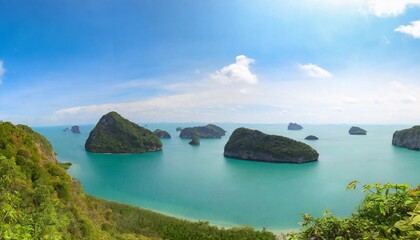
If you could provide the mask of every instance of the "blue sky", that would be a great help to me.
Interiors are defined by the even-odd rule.
[[[68,1],[14,1],[0,0],[0,119],[30,125],[52,125],[94,123],[106,112],[115,110],[136,122],[233,122],[282,123],[293,121],[308,123],[401,123],[420,124],[420,21],[420,0],[341,0],[315,0],[285,1],[276,0],[222,1],[198,1],[188,0],[166,1],[155,0],[119,1],[76,0]]]

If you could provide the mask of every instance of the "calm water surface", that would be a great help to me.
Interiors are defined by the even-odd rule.
[[[420,152],[403,149],[391,145],[393,131],[409,126],[383,126],[367,125],[363,126],[368,132],[368,136],[349,136],[347,125],[304,125],[303,131],[287,131],[285,125],[218,124],[229,132],[221,139],[202,139],[199,147],[189,146],[188,140],[180,139],[176,127],[196,126],[198,124],[164,124],[148,124],[147,128],[154,130],[158,128],[168,131],[172,135],[172,139],[163,139],[164,148],[162,152],[139,154],[123,154],[119,155],[87,153],[84,149],[84,143],[93,125],[81,126],[81,135],[61,132],[64,127],[39,127],[34,129],[49,139],[57,152],[59,160],[73,163],[68,173],[81,181],[86,192],[99,197],[139,206],[173,215],[195,220],[205,220],[215,224],[227,226],[240,225],[251,225],[258,228],[265,227],[273,230],[299,228],[300,213],[309,213],[320,216],[325,208],[340,216],[347,216],[353,211],[364,195],[359,191],[345,191],[348,182],[356,179],[364,183],[385,182],[408,183],[415,185],[420,183]],[[233,130],[241,126],[257,129],[267,133],[283,135],[309,144],[320,153],[319,161],[300,165],[263,163],[228,159],[223,156],[223,148]],[[303,138],[310,134],[317,135],[321,139],[317,141],[307,141]]]

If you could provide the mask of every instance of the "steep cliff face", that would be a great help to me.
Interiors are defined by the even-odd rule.
[[[153,151],[160,151],[162,148],[162,144],[159,138],[155,136],[152,132],[124,118],[115,112],[110,112],[102,117],[90,134],[85,144],[85,150],[96,153],[141,153]]]
[[[225,130],[217,126],[212,124],[209,124],[205,126],[191,127],[185,128],[181,130],[180,135],[181,138],[191,139],[196,138],[220,138],[225,135]]]
[[[280,163],[301,163],[317,161],[319,155],[316,150],[315,150],[308,145],[285,137],[265,134],[257,130],[253,130],[245,128],[238,128],[233,133],[225,146],[224,153],[225,156],[239,159],[256,161],[260,161]]]
[[[407,148],[411,150],[420,150],[420,126],[414,126],[413,128],[396,131],[393,135],[392,144],[396,146]]]

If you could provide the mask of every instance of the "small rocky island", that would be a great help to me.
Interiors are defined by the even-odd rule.
[[[178,127],[177,126],[176,131],[182,131],[184,129],[182,127]]]
[[[367,131],[361,128],[356,126],[352,126],[349,130],[349,134],[352,135],[366,135],[367,133]]]
[[[286,137],[266,134],[257,130],[253,130],[245,128],[237,128],[232,134],[224,148],[224,156],[244,160],[269,162],[278,163],[303,163],[317,161],[319,156],[318,152],[308,145],[306,144]]]
[[[73,133],[80,134],[81,132],[80,131],[80,127],[76,125],[75,125],[71,127],[70,131]]]
[[[154,133],[158,138],[162,138],[167,139],[171,138],[171,135],[166,131],[158,129],[157,128],[154,132]]]
[[[396,146],[403,147],[412,150],[420,150],[420,125],[418,125],[411,128],[398,131],[396,131],[393,135],[392,144]]]
[[[200,139],[196,137],[192,139],[189,143],[191,145],[196,146],[200,145]]]
[[[180,133],[180,137],[183,138],[187,139],[200,138],[220,138],[225,135],[226,131],[223,129],[213,124],[209,124],[205,126],[192,127],[184,128]]]
[[[99,153],[141,153],[162,150],[162,144],[159,138],[154,135],[151,131],[140,126],[124,118],[115,112],[110,112],[102,117],[90,134],[85,144],[85,149],[90,152]]]
[[[288,130],[302,130],[303,128],[302,126],[296,123],[289,123],[288,128]]]
[[[318,140],[319,138],[318,137],[313,135],[308,135],[310,136],[305,137],[305,140]]]

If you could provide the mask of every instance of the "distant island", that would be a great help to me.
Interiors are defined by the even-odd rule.
[[[80,134],[81,132],[80,131],[80,127],[76,125],[75,125],[71,127],[70,131],[73,133]]]
[[[209,124],[205,126],[191,127],[185,128],[181,130],[180,135],[181,138],[189,139],[198,138],[220,138],[225,135],[226,131],[220,127],[217,126],[213,124]]]
[[[349,130],[349,134],[352,135],[366,135],[367,133],[367,131],[361,128],[356,126],[352,126]]]
[[[257,130],[253,130],[245,128],[237,128],[232,134],[225,146],[224,151],[224,156],[229,157],[246,160],[259,161],[278,163],[303,163],[317,161],[319,156],[318,152],[308,145],[306,144],[286,137],[266,134]]]
[[[396,146],[403,147],[412,150],[420,150],[420,125],[416,126],[413,126],[412,128],[400,130],[401,131],[396,131],[393,135],[392,144]]]
[[[196,146],[200,145],[200,139],[195,137],[196,138],[194,138],[188,143],[191,145]]]
[[[319,138],[318,137],[313,135],[308,135],[310,136],[305,137],[305,140],[318,140]]]
[[[102,117],[94,128],[90,133],[85,145],[85,149],[90,152],[99,153],[141,153],[162,150],[162,143],[158,137],[149,130],[142,127],[124,118],[115,112],[110,112]]]
[[[296,123],[289,123],[288,128],[288,130],[302,130],[303,128],[302,126]]]
[[[76,125],[72,126],[71,128],[67,127],[63,129],[63,132],[67,132],[72,131],[70,132],[78,134],[82,133],[80,131],[80,127]]]
[[[153,132],[158,138],[162,138],[167,139],[171,138],[171,135],[166,131],[158,129],[157,129]]]

